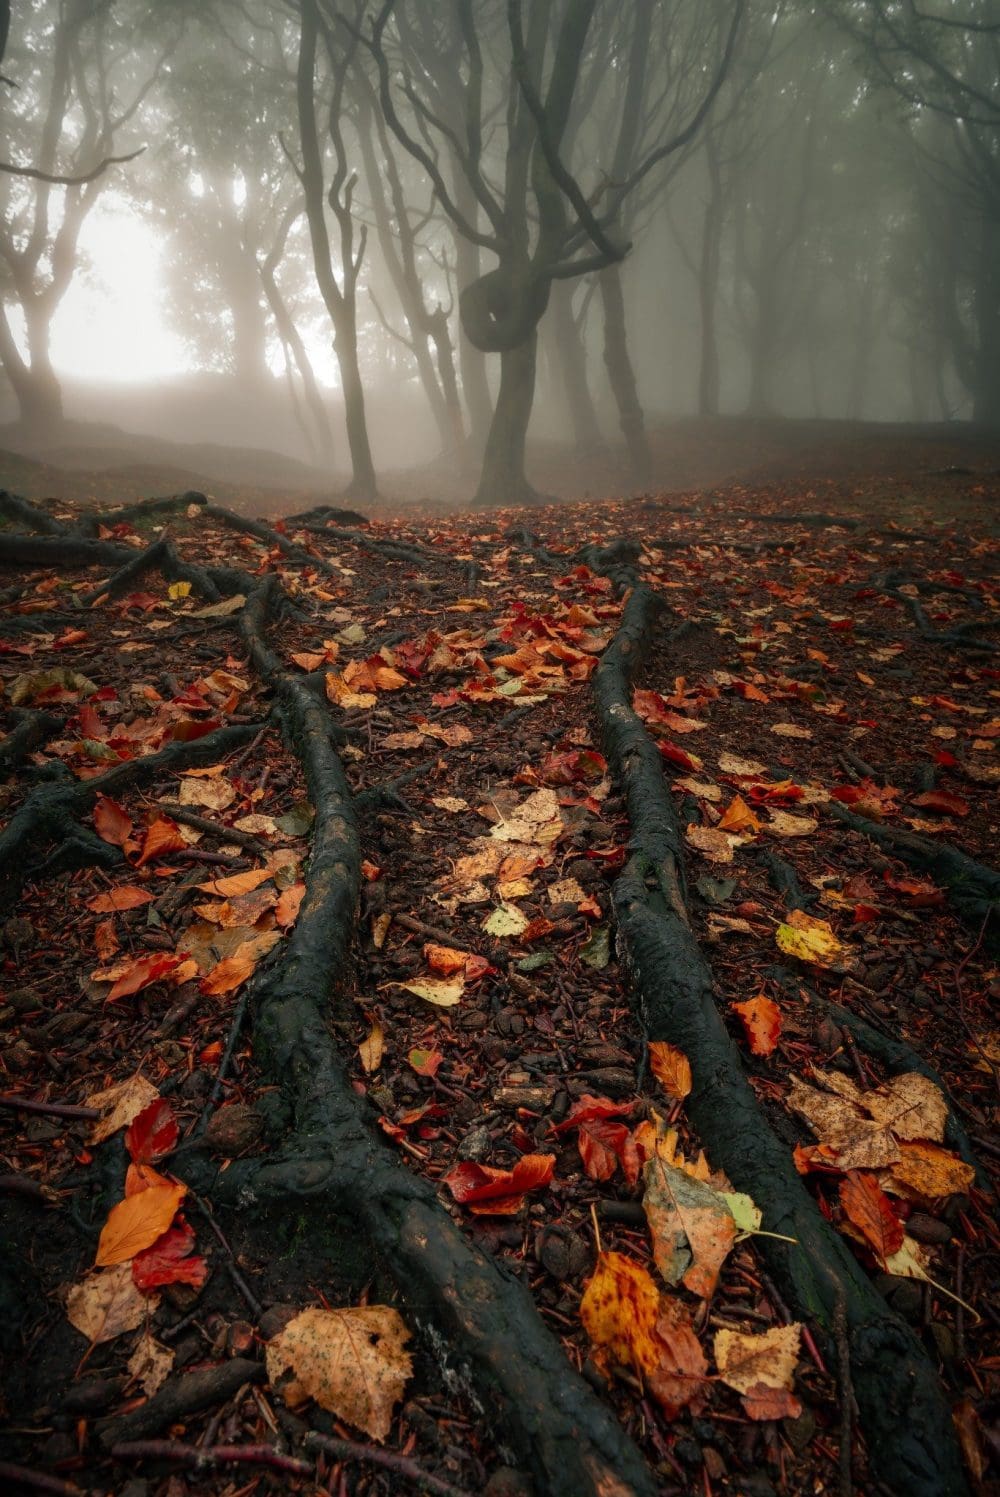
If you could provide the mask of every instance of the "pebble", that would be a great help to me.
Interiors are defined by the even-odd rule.
[[[484,1158],[491,1148],[491,1135],[486,1125],[480,1125],[466,1134],[459,1144],[456,1152],[459,1159],[478,1162]]]
[[[951,1240],[952,1230],[946,1223],[921,1212],[914,1212],[908,1219],[906,1225],[907,1233],[921,1243],[930,1244],[944,1244]]]

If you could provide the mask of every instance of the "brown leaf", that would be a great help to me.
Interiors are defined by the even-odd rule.
[[[130,1264],[124,1262],[105,1270],[91,1273],[69,1290],[66,1305],[67,1318],[74,1327],[92,1343],[100,1343],[111,1340],[141,1325],[156,1304],[157,1299],[144,1296],[133,1283]]]
[[[954,1195],[967,1192],[975,1179],[975,1170],[953,1153],[934,1143],[923,1141],[902,1141],[899,1146],[899,1157],[881,1175],[883,1187],[909,1200],[925,1206]]]
[[[714,1340],[714,1353],[721,1380],[737,1392],[753,1396],[758,1384],[773,1389],[790,1389],[799,1354],[800,1324],[774,1327],[759,1335],[746,1334],[726,1329],[717,1331]]]
[[[311,1398],[321,1406],[381,1443],[388,1437],[394,1409],[412,1372],[412,1358],[405,1348],[410,1335],[398,1311],[385,1305],[335,1310],[308,1308],[293,1318],[265,1349],[269,1380],[293,1409]]]
[[[101,1143],[120,1129],[128,1126],[149,1104],[157,1099],[159,1094],[155,1086],[141,1075],[136,1075],[106,1090],[89,1094],[84,1099],[86,1106],[99,1110],[104,1115],[93,1123],[88,1139],[90,1145]]]
[[[649,1160],[644,1170],[645,1188],[643,1204],[653,1240],[654,1259],[663,1279],[672,1286],[680,1282],[695,1294],[707,1299],[713,1293],[720,1269],[735,1241],[737,1228],[735,1221],[725,1202],[711,1187],[657,1157]]]
[[[751,1053],[760,1056],[769,1056],[776,1048],[781,1031],[781,1012],[777,1004],[765,995],[761,994],[740,1003],[731,1005],[740,1017]]]

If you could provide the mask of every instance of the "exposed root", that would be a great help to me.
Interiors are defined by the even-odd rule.
[[[468,1240],[437,1201],[432,1187],[402,1167],[374,1127],[374,1118],[352,1087],[332,1041],[328,1021],[346,963],[360,884],[360,847],[353,801],[331,734],[328,708],[297,678],[284,671],[263,634],[275,591],[270,581],[249,600],[240,621],[252,661],[271,686],[291,744],[304,767],[316,816],[305,898],[281,960],[254,982],[251,991],[255,1050],[271,1076],[282,1085],[294,1112],[294,1128],[284,1147],[263,1159],[235,1160],[211,1185],[214,1198],[244,1205],[254,1201],[318,1196],[349,1214],[372,1243],[441,1359],[470,1380],[483,1407],[495,1411],[510,1443],[533,1472],[540,1490],[558,1497],[606,1493],[653,1494],[654,1481],[635,1447],[586,1383],[572,1371],[558,1342],[545,1327],[526,1288]]]
[[[0,516],[27,526],[31,530],[42,535],[58,535],[64,533],[64,526],[46,511],[26,500],[5,490],[0,490]]]
[[[965,1484],[948,1408],[935,1371],[910,1328],[888,1307],[838,1234],[825,1222],[792,1165],[789,1150],[772,1132],[745,1075],[738,1050],[730,1038],[713,1000],[712,975],[687,922],[679,828],[656,746],[631,708],[630,681],[663,602],[633,576],[634,585],[618,634],[602,658],[594,679],[607,756],[626,798],[632,831],[631,857],[616,884],[613,897],[621,945],[631,969],[649,1038],[673,1043],[688,1056],[694,1073],[688,1113],[713,1163],[762,1208],[766,1230],[794,1239],[790,1244],[762,1236],[758,1245],[785,1297],[798,1315],[813,1320],[832,1345],[838,1304],[844,1298],[855,1391],[874,1469],[893,1491],[928,1494],[964,1492]]]
[[[832,800],[824,805],[828,812],[853,830],[864,835],[917,870],[927,873],[945,888],[958,915],[977,932],[984,928],[987,939],[995,944],[1000,938],[1000,873],[947,844],[926,839],[913,832],[870,820],[857,814],[838,802]]]
[[[64,718],[45,711],[30,711],[23,714],[15,726],[0,743],[0,774],[8,774],[22,764],[27,755],[63,730]]]
[[[205,509],[206,516],[242,533],[248,534],[279,550],[291,559],[310,565],[341,582],[348,580],[341,568],[327,559],[295,544],[285,535],[260,521],[239,514],[227,508],[214,504],[208,504]]]
[[[206,496],[198,491],[187,491],[177,494],[140,501],[108,512],[84,510],[80,521],[80,533],[94,533],[99,524],[111,526],[168,514],[185,513],[191,506],[204,507],[208,502]]]

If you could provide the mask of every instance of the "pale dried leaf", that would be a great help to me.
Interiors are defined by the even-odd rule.
[[[380,1442],[384,1442],[390,1430],[393,1408],[401,1397],[412,1370],[412,1358],[405,1348],[410,1335],[398,1311],[385,1305],[338,1310],[308,1308],[295,1317],[266,1347],[267,1376],[293,1409],[310,1399]],[[290,1372],[292,1380],[282,1382]]]

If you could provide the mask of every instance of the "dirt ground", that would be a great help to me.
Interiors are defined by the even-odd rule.
[[[944,431],[840,437],[814,423],[794,436],[742,423],[705,454],[703,428],[657,433],[658,490],[636,497],[471,514],[412,475],[367,527],[288,523],[259,537],[202,508],[116,520],[109,506],[155,490],[108,477],[39,506],[53,533],[19,549],[16,536],[46,527],[10,514],[0,535],[3,762],[0,1185],[1,1471],[25,1489],[153,1497],[273,1491],[542,1493],[561,1490],[498,1368],[525,1349],[516,1336],[493,1362],[458,1308],[451,1351],[433,1327],[449,1292],[385,1246],[385,1170],[427,1183],[428,1212],[500,1271],[490,1294],[525,1286],[579,1396],[612,1411],[613,1436],[577,1425],[609,1465],[591,1490],[768,1494],[941,1491],[1000,1490],[998,1141],[997,784],[1000,779],[1000,593],[997,573],[1000,443]],[[628,945],[623,884],[644,833],[600,683],[644,588],[657,601],[628,683],[636,731],[655,747],[676,837],[688,918],[731,1044],[723,1071],[650,1014],[642,948]],[[796,1302],[794,1254],[755,1159],[758,1137],[717,1155],[712,1110],[732,1094],[736,1072],[819,1231],[900,1327],[898,1347],[940,1399],[918,1439],[942,1453],[936,1473],[892,1426],[913,1421],[865,1365],[864,1330]],[[293,1398],[265,1352],[304,1309],[391,1306],[404,1320],[413,1363],[377,1434],[331,1396]],[[313,920],[329,893],[323,848],[357,822],[357,880],[338,966],[310,967]],[[371,1161],[371,1175],[264,1189],[267,1167],[325,1127]],[[693,1215],[653,1200],[657,1177],[693,1180],[710,1214],[726,1191],[757,1195],[764,1221],[701,1247]],[[115,1211],[145,1191],[187,1190],[162,1228],[190,1240],[136,1277],[159,1235],[106,1254]],[[288,705],[310,700],[350,787],[331,814]],[[115,1105],[99,1095],[139,1079],[160,1103],[161,1142],[101,1125]],[[218,487],[213,496],[246,514],[294,512],[308,496]],[[332,1037],[358,1127],[329,1101],[313,1022]],[[256,654],[244,615],[267,576],[284,591]],[[149,571],[108,578],[164,535],[199,572],[183,578],[159,550]],[[80,1310],[117,1273],[125,1308]],[[657,1366],[634,1337],[653,1295]],[[105,511],[96,538],[81,535],[82,496]],[[569,1418],[554,1387],[535,1424]],[[576,492],[615,487],[594,462]],[[691,999],[678,956],[675,1019]],[[602,1319],[593,1288],[618,1274]],[[742,1345],[755,1361],[744,1376],[727,1361]],[[542,453],[535,480],[556,489]],[[624,1272],[640,1299],[619,1299]]]

